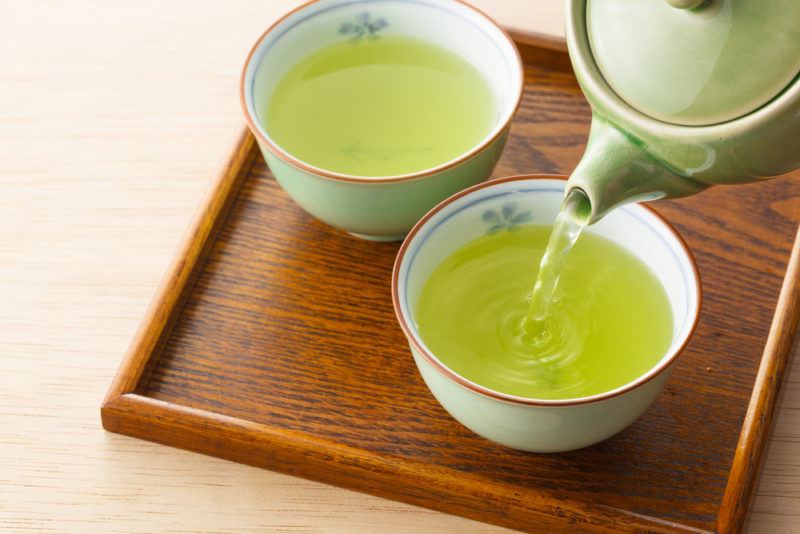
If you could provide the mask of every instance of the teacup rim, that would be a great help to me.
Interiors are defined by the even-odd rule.
[[[311,174],[336,181],[365,184],[370,183],[394,183],[411,181],[439,174],[472,159],[493,145],[509,127],[521,105],[524,92],[524,66],[520,52],[508,31],[482,10],[463,0],[446,0],[459,4],[483,17],[489,24],[493,25],[510,44],[516,58],[519,71],[519,82],[516,91],[516,102],[512,103],[510,111],[504,121],[493,127],[496,131],[492,136],[484,139],[459,156],[437,166],[406,174],[371,177],[332,172],[309,164],[290,154],[264,135],[256,121],[250,112],[247,104],[245,83],[248,69],[254,56],[266,37],[287,19],[296,13],[325,0],[310,0],[287,12],[271,24],[259,37],[250,49],[241,72],[239,86],[239,100],[249,129],[257,139],[267,145],[273,154],[288,163]]]
[[[474,192],[508,182],[536,180],[556,180],[567,181],[569,176],[553,174],[528,174],[510,176],[486,181],[463,190],[443,200],[422,217],[409,232],[398,251],[393,268],[391,284],[392,301],[396,317],[405,336],[422,357],[441,375],[460,386],[486,397],[512,404],[531,406],[563,407],[597,403],[621,396],[642,386],[670,368],[684,350],[693,336],[698,326],[702,307],[703,296],[701,279],[696,260],[687,243],[672,223],[651,206],[643,203],[638,204],[658,220],[676,240],[682,249],[691,267],[695,286],[697,303],[691,327],[678,347],[672,349],[660,359],[659,363],[637,378],[615,389],[589,396],[565,399],[542,399],[523,397],[504,393],[478,384],[458,374],[430,353],[414,330],[409,326],[400,304],[399,283],[399,271],[411,243],[419,232],[432,217],[457,200]]]

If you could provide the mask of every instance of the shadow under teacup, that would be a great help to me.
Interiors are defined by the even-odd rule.
[[[458,0],[315,0],[288,14],[266,31],[255,44],[246,62],[241,79],[241,102],[248,123],[273,174],[284,190],[304,209],[322,221],[362,238],[377,240],[399,240],[435,204],[447,197],[490,176],[502,152],[513,116],[521,100],[523,79],[522,66],[518,51],[508,35],[483,13]],[[296,64],[321,49],[339,43],[357,46],[394,36],[415,39],[447,50],[472,65],[486,82],[493,101],[493,119],[480,140],[456,157],[408,174],[370,177],[336,173],[303,161],[275,141],[275,133],[259,106],[266,106],[283,76]]]
[[[511,203],[521,212],[530,212],[530,224],[551,225],[559,211],[566,182],[563,176],[533,175],[506,178],[477,185],[442,202],[427,214],[411,231],[400,249],[393,272],[392,287],[394,309],[423,379],[436,398],[452,416],[477,434],[503,445],[532,452],[559,452],[585,447],[610,437],[628,426],[646,410],[663,388],[677,359],[696,327],[701,307],[700,279],[695,262],[685,243],[673,227],[648,206],[631,204],[620,207],[584,231],[602,236],[624,247],[649,267],[665,290],[673,318],[673,332],[669,348],[653,367],[633,381],[610,391],[582,398],[551,400],[519,397],[492,390],[461,376],[446,365],[426,346],[419,333],[416,310],[423,288],[434,269],[448,256],[474,239],[487,233],[486,211],[500,212]]]

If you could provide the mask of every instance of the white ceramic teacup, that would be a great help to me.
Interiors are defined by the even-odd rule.
[[[241,102],[246,119],[273,174],[284,190],[304,209],[322,221],[363,238],[377,240],[399,240],[434,205],[449,196],[490,176],[503,150],[512,118],[520,103],[523,82],[522,65],[517,49],[509,36],[486,15],[459,0],[315,0],[286,15],[265,32],[255,44],[246,62],[241,79]],[[342,41],[352,41],[356,39],[379,39],[384,36],[397,35],[416,38],[443,47],[467,60],[478,69],[488,83],[495,100],[496,118],[479,142],[451,161],[443,161],[435,167],[404,175],[376,177],[365,177],[335,173],[303,162],[281,147],[270,135],[270,125],[259,120],[258,103],[266,101],[280,79],[296,63],[320,48]]]
[[[501,444],[526,451],[553,452],[582,448],[608,438],[628,426],[646,410],[663,388],[678,357],[696,327],[701,305],[700,279],[694,259],[678,232],[652,209],[643,205],[631,204],[617,208],[603,219],[585,230],[603,236],[623,246],[648,265],[666,290],[674,319],[672,343],[658,363],[644,375],[614,390],[588,397],[562,400],[544,400],[518,397],[489,389],[460,376],[440,361],[419,336],[415,318],[415,310],[422,289],[430,274],[442,260],[471,240],[487,232],[489,223],[481,216],[489,209],[503,214],[503,207],[513,206],[515,213],[530,212],[530,224],[552,224],[561,204],[567,177],[541,175],[505,178],[480,184],[453,196],[436,206],[412,229],[400,250],[394,267],[392,289],[395,311],[422,377],[433,394],[451,415],[474,432]]]

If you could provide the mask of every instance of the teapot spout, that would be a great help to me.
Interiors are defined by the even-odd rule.
[[[574,190],[580,191],[589,200],[590,208],[585,210],[584,222],[589,225],[599,220],[614,208],[625,203],[691,195],[705,189],[706,185],[677,172],[664,162],[657,159],[650,153],[644,143],[623,133],[616,127],[600,118],[594,117],[586,150],[581,160],[569,179],[565,193],[567,199]]]

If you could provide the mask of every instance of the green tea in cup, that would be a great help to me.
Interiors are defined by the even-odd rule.
[[[465,378],[490,389],[519,397],[542,399],[574,399],[607,392],[624,385],[643,375],[658,363],[673,342],[673,322],[671,307],[665,290],[651,269],[625,248],[601,236],[584,231],[563,265],[542,331],[531,332],[525,329],[532,286],[538,266],[547,246],[552,227],[541,225],[520,225],[508,227],[499,224],[495,231],[474,239],[451,254],[436,267],[423,287],[416,310],[416,320],[421,338],[429,349],[448,367]]]
[[[702,298],[698,270],[685,242],[663,218],[646,206],[631,204],[619,207],[596,224],[586,227],[585,203],[571,193],[564,203],[566,177],[540,175],[508,177],[477,185],[438,204],[412,230],[399,251],[392,277],[393,306],[422,379],[440,404],[464,426],[499,444],[531,452],[556,452],[583,448],[612,436],[640,417],[662,391],[698,322]],[[581,227],[580,238],[560,217],[564,207]],[[557,284],[543,280],[561,269]],[[558,252],[572,246],[564,262]],[[535,305],[544,294],[548,307]]]
[[[393,35],[356,37],[326,46],[309,54],[294,65],[283,75],[270,95],[256,95],[259,118],[272,138],[285,150],[306,163],[331,172],[368,177],[403,175],[435,167],[455,159],[475,146],[490,132],[497,119],[496,101],[488,84],[476,67],[457,54],[437,45],[412,37]]]
[[[447,197],[490,177],[501,155],[522,96],[524,77],[521,59],[512,38],[484,14],[460,0],[314,0],[285,15],[263,34],[251,49],[241,76],[240,95],[245,118],[275,179],[298,205],[320,220],[360,238],[381,241],[399,241],[426,212]]]

